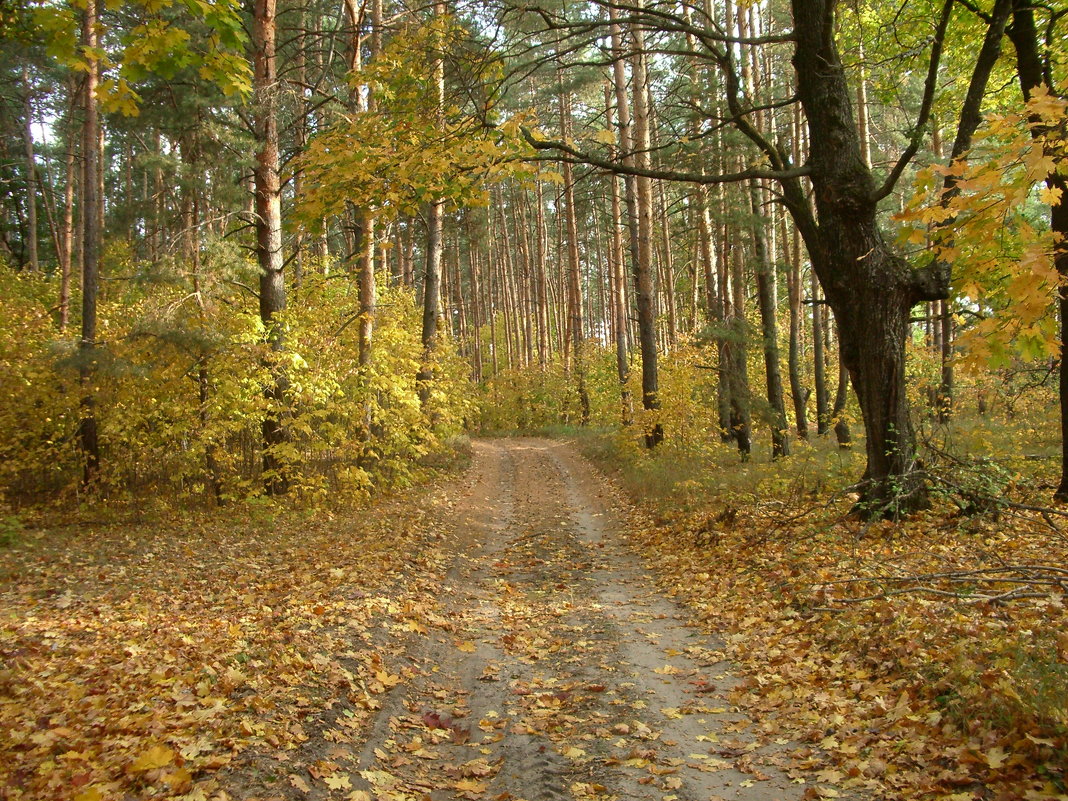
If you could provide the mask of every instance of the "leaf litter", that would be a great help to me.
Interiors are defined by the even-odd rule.
[[[978,618],[963,600],[906,592],[855,605],[894,567],[957,574],[967,567],[950,542],[879,530],[851,553],[850,569],[872,582],[841,584],[843,530],[779,543],[757,516],[732,514],[712,549],[692,533],[710,522],[683,517],[655,524],[627,504],[566,446],[537,440],[478,443],[471,474],[438,490],[414,491],[351,515],[189,518],[165,529],[147,524],[53,528],[11,554],[0,585],[0,785],[11,799],[346,799],[350,801],[537,801],[541,799],[818,799],[822,798],[1063,799],[1063,734],[1032,721],[1011,733],[962,717],[971,680],[993,697],[1012,691],[1009,666],[960,645],[1032,633],[1058,646],[1064,620],[1055,595],[1029,600],[1026,614],[993,606]],[[1035,556],[1017,546],[990,534],[989,545],[1018,563]]]

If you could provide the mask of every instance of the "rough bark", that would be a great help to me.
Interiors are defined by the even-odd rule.
[[[926,487],[916,466],[915,442],[906,393],[905,346],[912,306],[923,300],[943,299],[948,293],[948,276],[935,271],[915,271],[892,252],[879,231],[876,219],[878,192],[864,160],[845,75],[835,43],[834,0],[792,0],[796,47],[793,60],[797,75],[799,96],[808,120],[811,176],[818,221],[806,238],[813,264],[839,325],[841,356],[852,380],[865,421],[867,466],[862,487],[862,501],[873,514],[894,515],[919,508],[927,503]]]
[[[26,224],[25,251],[26,265],[31,272],[39,272],[37,217],[37,203],[38,185],[35,152],[32,127],[33,118],[32,109],[32,88],[29,78],[29,70],[24,66],[22,75],[24,94],[23,102],[24,116],[23,134],[26,162]]]
[[[422,363],[417,374],[417,389],[421,404],[425,410],[430,398],[430,384],[434,376],[433,360],[438,338],[438,326],[441,286],[441,272],[443,247],[444,199],[436,198],[429,203],[427,215],[427,238],[423,298],[421,339],[423,351]],[[437,95],[437,123],[443,128],[445,97],[444,59],[442,52],[434,56],[433,66],[435,90]],[[440,19],[446,12],[445,2],[438,0],[434,4],[434,16]]]
[[[637,228],[637,258],[632,265],[634,280],[642,369],[642,406],[654,421],[646,426],[645,445],[652,449],[665,439],[663,427],[655,414],[659,410],[655,302],[652,274],[653,266],[653,194],[652,179],[640,175],[635,181]],[[633,83],[632,89],[634,149],[634,165],[640,169],[649,169],[651,140],[649,124],[647,56],[644,50],[644,34],[640,24],[633,24],[630,29],[633,48],[631,60]]]
[[[819,279],[814,270],[811,277],[811,304],[814,370],[813,374],[815,387],[817,434],[822,437],[830,430],[830,404],[826,373],[825,338],[823,328],[823,316],[819,307],[821,301]]]
[[[848,420],[845,414],[845,409],[848,399],[849,377],[843,361],[839,358],[839,363],[837,387],[832,415],[834,422],[834,430],[838,447],[844,450],[852,447],[852,435]]]
[[[96,398],[93,386],[96,360],[97,306],[101,228],[98,209],[101,202],[95,177],[98,170],[99,151],[96,146],[99,132],[98,106],[95,94],[100,75],[100,62],[92,55],[99,46],[98,18],[99,0],[89,0],[84,11],[82,38],[88,54],[83,97],[83,172],[81,206],[82,234],[82,321],[79,347],[80,411],[79,439],[83,455],[83,486],[92,487],[99,472],[100,452],[96,410]]]
[[[725,365],[730,403],[729,429],[743,461],[749,458],[752,448],[752,430],[750,390],[748,372],[747,342],[750,331],[745,315],[745,288],[741,248],[735,248],[730,251],[730,284],[731,296],[727,318],[728,333],[720,356]]]
[[[73,112],[75,104],[74,87],[72,82],[70,89],[71,93],[65,152],[65,177],[63,214],[58,258],[61,278],[59,304],[59,331],[65,331],[69,323],[70,303],[70,292],[74,238],[74,203],[76,178],[75,165],[76,139]]]
[[[1061,190],[1062,202],[1052,207],[1050,218],[1051,229],[1059,238],[1059,244],[1054,255],[1054,264],[1062,281],[1057,301],[1060,323],[1059,384],[1059,410],[1061,434],[1061,476],[1053,498],[1060,502],[1068,501],[1068,371],[1065,367],[1065,360],[1068,356],[1068,257],[1068,202],[1068,179],[1063,173],[1053,173],[1046,178],[1047,186]],[[1028,100],[1036,89],[1043,86],[1053,93],[1051,77],[1041,57],[1032,6],[1020,0],[1015,8],[1008,34],[1015,48],[1018,77],[1024,101]],[[1040,136],[1041,130],[1033,130],[1033,135]]]
[[[277,357],[285,348],[283,324],[275,317],[286,309],[286,301],[283,268],[280,165],[277,118],[278,96],[276,65],[276,0],[255,0],[253,11],[252,45],[253,53],[254,131],[259,148],[255,157],[254,182],[256,253],[260,271],[259,286],[259,310],[272,356],[268,361],[270,380],[264,390],[267,409],[261,425],[263,448],[262,462],[264,489],[269,496],[287,493],[288,484],[284,464],[276,452],[287,438],[282,418],[289,380]]]
[[[575,379],[580,408],[581,425],[588,425],[590,418],[590,400],[586,384],[585,345],[581,275],[581,268],[579,256],[577,218],[575,206],[574,179],[572,165],[565,161],[563,165],[563,209],[565,220],[567,240],[567,301],[568,323],[573,355],[572,371]],[[562,73],[557,75],[560,87],[559,104],[561,131],[565,140],[570,138],[571,114],[570,99],[563,85]]]
[[[807,402],[812,390],[804,388],[801,373],[801,348],[802,286],[800,242],[795,228],[793,244],[791,248],[787,278],[789,309],[788,367],[791,397],[794,410],[796,430],[800,439],[807,440],[809,433],[807,413]]]
[[[635,307],[638,313],[638,339],[642,360],[642,408],[652,413],[659,409],[657,363],[657,336],[653,294],[653,187],[649,178],[627,176],[624,186],[627,211],[631,270],[633,278]],[[649,168],[649,121],[647,99],[644,39],[640,25],[633,25],[630,30],[632,55],[630,61],[633,74],[632,98],[628,102],[623,33],[616,10],[609,6],[610,31],[612,37],[613,77],[619,122],[619,146],[623,154],[623,161],[627,166],[644,169]],[[663,426],[657,421],[645,431],[645,446],[654,447],[664,440]],[[633,116],[631,120],[631,102],[633,106]]]
[[[753,218],[752,237],[757,276],[758,302],[761,319],[766,381],[767,398],[772,412],[771,430],[773,459],[789,455],[790,445],[787,435],[787,424],[783,393],[783,386],[779,353],[777,313],[776,272],[770,258],[762,229],[764,223],[760,205],[760,188],[755,180],[749,184],[749,193]]]
[[[618,177],[609,174],[610,190],[610,209],[611,223],[609,296],[611,304],[611,324],[616,356],[616,368],[620,391],[620,409],[622,425],[627,426],[633,422],[633,409],[628,382],[630,373],[626,332],[626,310],[624,298],[625,269],[622,238],[622,206]],[[610,131],[615,125],[611,86],[605,85],[606,120]]]

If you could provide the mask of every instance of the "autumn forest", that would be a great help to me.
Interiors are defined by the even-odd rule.
[[[532,0],[134,0],[15,0],[0,7],[0,798],[95,801],[142,798],[555,801],[775,799],[1068,799],[1068,374],[1061,356],[1068,333],[1068,7],[1029,0]]]

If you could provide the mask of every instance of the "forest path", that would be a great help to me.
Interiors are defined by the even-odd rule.
[[[475,441],[473,465],[464,478],[446,488],[447,525],[456,533],[457,556],[441,587],[439,619],[410,655],[409,677],[386,695],[351,774],[354,799],[477,799],[543,801],[591,798],[767,801],[803,797],[806,788],[787,777],[785,742],[768,746],[753,733],[760,727],[732,709],[727,696],[736,683],[715,642],[687,625],[685,612],[659,592],[622,541],[624,521],[620,501],[570,445],[529,438]]]

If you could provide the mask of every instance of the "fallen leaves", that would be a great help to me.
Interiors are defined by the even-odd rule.
[[[165,746],[159,745],[155,745],[143,753],[131,764],[129,769],[134,772],[142,772],[165,767],[173,762],[177,756],[174,751]]]
[[[693,531],[702,531],[717,514],[705,509],[654,526],[641,521],[635,541],[660,570],[663,584],[689,603],[709,629],[726,632],[726,656],[744,665],[750,677],[733,691],[729,699],[757,719],[776,716],[783,733],[814,744],[810,753],[795,752],[796,766],[819,770],[820,781],[805,790],[806,799],[836,798],[847,790],[887,798],[954,797],[962,787],[985,786],[1007,798],[1057,798],[1065,775],[1056,755],[1068,747],[1063,664],[1061,635],[1068,627],[1063,597],[1057,591],[1027,592],[1027,580],[1051,581],[1052,568],[1015,569],[1011,566],[1055,564],[1068,556],[1062,545],[1052,550],[1048,529],[1036,515],[1034,524],[1019,522],[1012,532],[991,526],[980,539],[932,514],[906,523],[867,525],[842,519],[779,526],[769,521],[783,508],[752,505],[749,512],[736,514],[732,527],[717,527],[717,548],[705,547]],[[992,604],[981,599],[995,595],[1013,603]],[[667,676],[671,665],[663,665],[654,671]]]
[[[426,580],[442,557],[432,544],[426,506],[412,495],[393,503],[388,515],[279,514],[270,526],[256,525],[241,513],[193,516],[168,526],[126,524],[59,528],[6,553],[0,584],[0,751],[0,795],[10,799],[105,801],[126,797],[210,798],[219,788],[215,773],[248,751],[289,755],[310,737],[299,721],[326,698],[346,698],[329,737],[338,743],[352,738],[345,731],[359,730],[379,703],[375,698],[404,682],[403,670],[388,666],[382,652],[387,640],[372,646],[367,633],[394,614],[420,618],[434,604],[435,588]],[[312,777],[294,770],[287,781],[298,792],[313,792]],[[329,789],[346,790],[346,776],[334,773],[321,779]],[[402,636],[426,632],[428,623]]]

